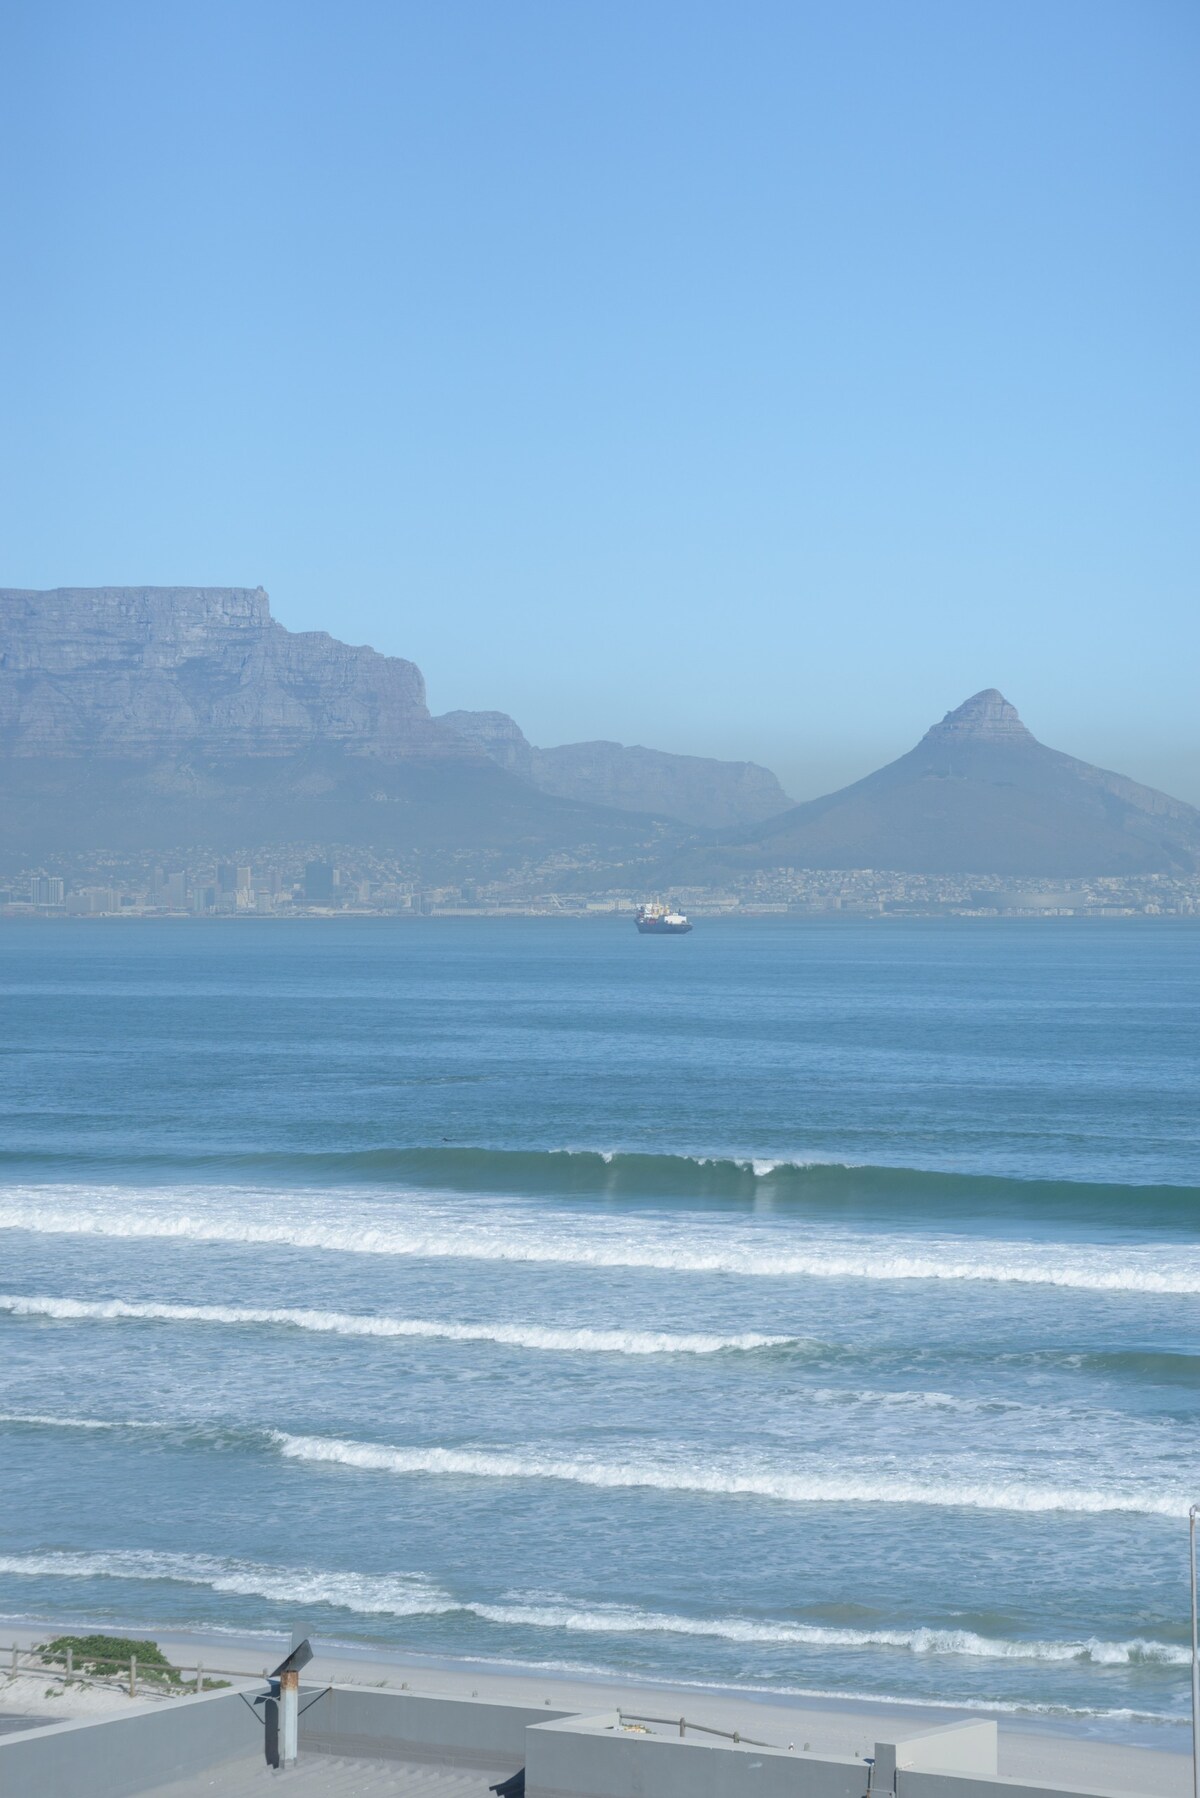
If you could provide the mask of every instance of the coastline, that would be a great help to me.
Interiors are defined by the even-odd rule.
[[[598,1672],[576,1672],[390,1652],[315,1638],[315,1656],[305,1674],[305,1685],[358,1684],[583,1712],[609,1708],[666,1721],[683,1715],[691,1722],[756,1736],[781,1747],[810,1745],[814,1752],[863,1757],[873,1754],[876,1739],[891,1739],[936,1725],[993,1717],[999,1726],[1000,1776],[1159,1798],[1190,1798],[1192,1779],[1190,1731],[1185,1723],[1102,1715],[1085,1718],[869,1698],[774,1693],[766,1689],[623,1680]],[[201,1660],[207,1672],[258,1678],[281,1659],[291,1644],[283,1635],[202,1632],[172,1627],[97,1625],[94,1620],[0,1621],[0,1639],[25,1647],[67,1630],[103,1628],[153,1638],[176,1665],[191,1666]],[[18,1702],[11,1683],[0,1696],[0,1713],[16,1714]],[[112,1692],[112,1709],[127,1701]]]

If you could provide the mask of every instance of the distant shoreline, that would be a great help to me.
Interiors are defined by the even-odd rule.
[[[113,925],[158,924],[215,926],[319,923],[396,924],[547,922],[568,924],[631,924],[633,911],[564,910],[555,908],[446,910],[423,913],[405,911],[315,911],[264,913],[245,912],[214,916],[164,912],[80,914],[48,913],[44,910],[0,908],[0,924],[63,925]],[[1146,924],[1199,925],[1200,913],[1172,912],[1149,913],[1131,908],[1102,911],[1004,911],[948,910],[874,911],[792,910],[771,907],[727,909],[707,913],[693,907],[689,915],[705,927],[732,921],[772,921],[809,926],[919,922],[983,924],[1035,922],[1041,924],[1083,923],[1101,925],[1134,921]]]

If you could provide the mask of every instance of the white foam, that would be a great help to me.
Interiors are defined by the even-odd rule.
[[[615,1635],[656,1633],[720,1639],[738,1643],[816,1647],[902,1649],[916,1654],[1056,1662],[1087,1661],[1102,1665],[1147,1664],[1186,1665],[1191,1653],[1180,1646],[1139,1639],[1128,1642],[1107,1642],[1095,1638],[1079,1641],[1033,1641],[986,1637],[964,1629],[933,1628],[860,1630],[742,1618],[694,1618],[616,1606],[591,1608],[567,1604],[506,1603],[502,1604],[472,1604],[465,1607],[485,1619],[506,1624]]]
[[[943,1236],[831,1232],[806,1223],[740,1219],[716,1224],[691,1219],[684,1230],[676,1219],[577,1216],[552,1207],[518,1207],[508,1202],[431,1200],[428,1195],[405,1193],[384,1206],[343,1191],[330,1196],[225,1188],[217,1194],[193,1188],[150,1191],[10,1187],[0,1198],[0,1227],[37,1233],[279,1246],[339,1253],[637,1269],[679,1273],[842,1280],[1018,1283],[1095,1292],[1200,1295],[1200,1248],[1009,1241]]]
[[[308,1331],[366,1338],[421,1338],[466,1343],[492,1343],[537,1351],[599,1353],[639,1356],[676,1353],[706,1355],[729,1351],[751,1351],[795,1344],[796,1338],[747,1332],[733,1335],[490,1324],[480,1325],[290,1308],[261,1308],[111,1300],[87,1301],[67,1298],[0,1294],[0,1311],[16,1316],[77,1320],[139,1320],[222,1325],[290,1326]]]
[[[155,1429],[169,1427],[158,1423],[132,1420],[106,1420],[32,1413],[0,1413],[0,1424],[19,1425],[55,1429],[74,1429],[92,1431],[135,1429]]]
[[[1185,1647],[1139,1638],[1120,1643],[1096,1639],[1049,1641],[985,1637],[969,1630],[933,1627],[852,1629],[742,1617],[702,1618],[621,1606],[578,1605],[566,1600],[511,1599],[497,1603],[456,1599],[427,1576],[419,1574],[366,1574],[353,1571],[279,1567],[242,1560],[137,1551],[62,1552],[0,1556],[0,1576],[161,1581],[199,1585],[221,1594],[260,1597],[287,1604],[323,1604],[360,1614],[408,1617],[465,1614],[502,1626],[612,1636],[659,1634],[722,1640],[742,1644],[815,1648],[890,1649],[921,1655],[1059,1663],[1076,1661],[1108,1666],[1146,1664],[1181,1666],[1191,1658]]]
[[[271,1435],[286,1458],[389,1473],[500,1479],[550,1479],[606,1489],[636,1488],[737,1497],[756,1497],[797,1504],[846,1503],[956,1507],[1022,1513],[1062,1511],[1086,1514],[1127,1513],[1173,1517],[1186,1516],[1190,1498],[1184,1493],[1161,1493],[1133,1487],[1123,1489],[1030,1485],[1009,1478],[957,1483],[948,1477],[898,1478],[888,1472],[854,1468],[831,1472],[803,1473],[750,1465],[725,1469],[708,1463],[603,1462],[587,1458],[488,1449],[406,1448],[274,1431]]]
[[[379,1575],[263,1565],[254,1562],[148,1551],[64,1552],[0,1556],[0,1575],[172,1582],[203,1586],[221,1594],[260,1597],[284,1603],[327,1604],[364,1614],[403,1616],[434,1615],[462,1608],[423,1576],[400,1574]]]

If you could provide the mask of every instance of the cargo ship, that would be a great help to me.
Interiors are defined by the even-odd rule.
[[[640,906],[635,917],[636,929],[643,934],[687,934],[693,927],[685,915],[660,903],[653,902]]]

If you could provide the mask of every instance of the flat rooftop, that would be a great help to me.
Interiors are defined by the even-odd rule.
[[[488,1798],[488,1787],[513,1769],[488,1777],[477,1771],[433,1766],[423,1763],[318,1754],[306,1756],[286,1771],[286,1793],[301,1798]],[[280,1790],[274,1783],[282,1776],[264,1764],[249,1768],[240,1764],[207,1772],[154,1789],[153,1798],[260,1798],[270,1790]]]

